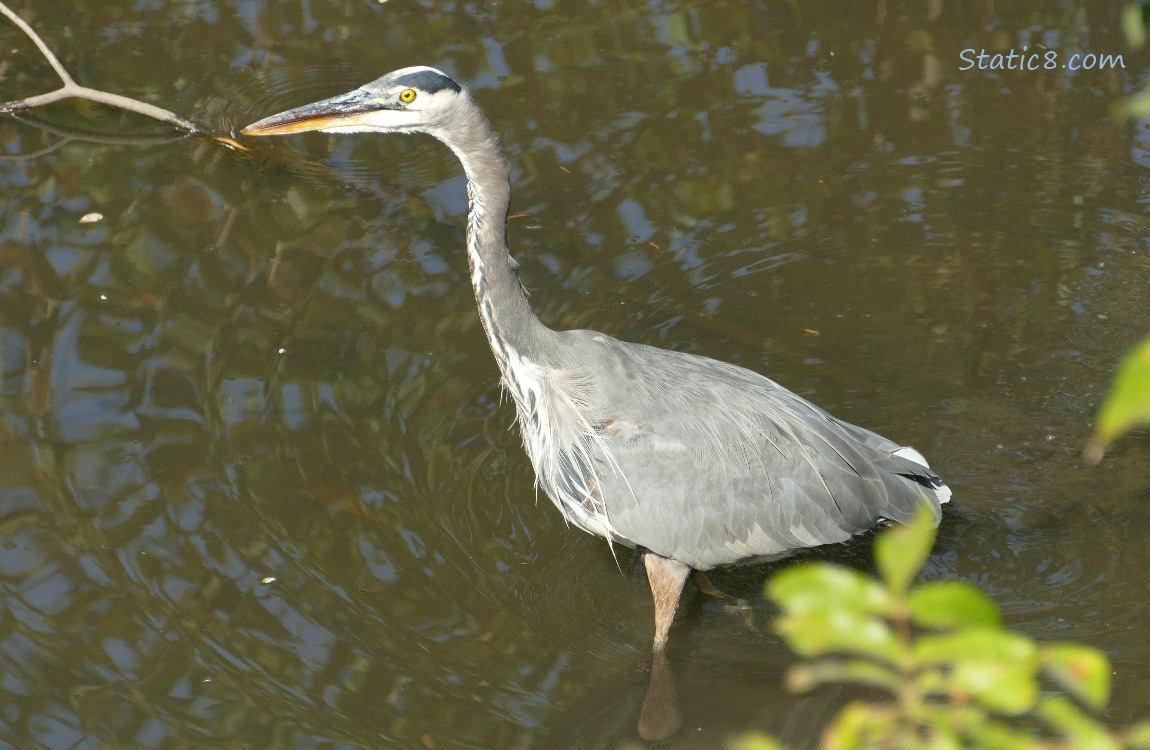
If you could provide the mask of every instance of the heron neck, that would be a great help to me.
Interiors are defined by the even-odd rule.
[[[467,228],[467,251],[470,274],[481,321],[502,373],[507,375],[511,357],[517,355],[534,359],[540,340],[547,330],[531,309],[507,248],[506,229],[510,197],[510,184],[507,166],[496,137],[479,107],[472,107],[469,113],[473,119],[469,127],[453,129],[453,136],[443,139],[461,161],[466,175],[469,204]]]

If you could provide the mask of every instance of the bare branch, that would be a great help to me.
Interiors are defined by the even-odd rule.
[[[20,28],[33,41],[63,82],[63,86],[51,92],[8,102],[0,103],[0,113],[11,113],[71,98],[85,99],[135,113],[173,125],[194,134],[202,132],[195,124],[166,109],[128,97],[78,85],[50,49],[29,25],[0,1],[0,12]]]
[[[32,28],[20,17],[8,8],[4,3],[0,1],[0,11],[29,37],[35,44],[61,79],[65,86],[76,84],[70,75],[54,54]]]

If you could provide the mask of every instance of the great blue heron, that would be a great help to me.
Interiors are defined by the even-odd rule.
[[[705,357],[621,341],[589,330],[555,331],[542,324],[530,307],[507,248],[506,229],[510,189],[507,165],[490,124],[467,90],[445,73],[426,66],[396,70],[351,92],[268,117],[244,128],[244,135],[272,135],[311,131],[336,132],[428,133],[448,145],[463,164],[469,200],[466,248],[479,315],[506,388],[515,404],[524,446],[542,487],[570,524],[619,544],[641,549],[655,605],[654,653],[661,656],[687,574],[723,565],[771,559],[794,549],[841,541],[872,528],[881,520],[906,521],[924,506],[938,519],[951,493],[918,452],[838,419],[756,372]]]

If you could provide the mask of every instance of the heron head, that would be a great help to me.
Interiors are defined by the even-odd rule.
[[[350,92],[269,116],[245,127],[241,134],[260,136],[315,131],[339,133],[372,132],[411,132],[432,130],[459,101],[464,93],[460,85],[441,71],[428,67],[418,66],[397,70]]]

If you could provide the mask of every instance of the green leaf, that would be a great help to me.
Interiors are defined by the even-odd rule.
[[[1038,695],[1038,685],[1033,672],[1025,666],[1002,661],[982,661],[968,660],[956,663],[949,679],[953,689],[962,693],[967,693],[991,710],[1008,714],[1020,714],[1033,708]]]
[[[985,719],[980,722],[970,722],[968,732],[969,736],[974,742],[974,746],[984,750],[1037,750],[1048,746],[1022,728],[1012,727],[999,721]]]
[[[892,711],[859,701],[850,704],[840,711],[824,733],[821,748],[825,750],[868,750],[869,748],[887,746],[898,728],[898,716]]]
[[[842,658],[844,659],[828,659],[795,666],[788,670],[786,677],[786,687],[793,692],[804,692],[825,684],[840,683],[851,683],[867,685],[883,689],[893,694],[897,694],[903,686],[896,672],[887,666],[864,659]]]
[[[810,657],[839,653],[853,653],[897,663],[901,654],[899,645],[890,628],[884,621],[849,610],[830,611],[826,610],[803,615],[785,615],[775,620],[775,630],[786,639],[789,646],[801,656]]]
[[[994,602],[978,588],[962,581],[942,581],[924,584],[914,589],[909,596],[909,605],[914,621],[920,625],[934,628],[985,627],[998,627],[1002,622]]]
[[[764,733],[758,732],[750,732],[735,737],[729,740],[726,745],[726,750],[784,750],[784,746],[772,737]]]
[[[1102,652],[1092,647],[1071,643],[1053,643],[1042,648],[1041,656],[1046,672],[1068,691],[1092,709],[1100,711],[1106,707],[1109,699],[1111,671],[1109,661]]]
[[[946,692],[968,694],[993,711],[1012,714],[1023,712],[1033,707],[1038,695],[1037,674],[1038,659],[1036,645],[1028,639],[1008,631],[990,628],[974,628],[954,633],[922,636],[914,644],[914,659],[919,666],[941,664],[950,667],[950,673],[935,683]],[[940,689],[932,684],[932,692]]]
[[[908,525],[897,525],[882,533],[875,542],[875,555],[877,564],[883,579],[896,596],[903,596],[912,580],[918,573],[928,556],[935,537],[935,527],[937,520],[931,511],[924,507]]]
[[[1036,711],[1071,742],[1075,750],[1119,750],[1121,746],[1116,739],[1109,734],[1105,728],[1077,708],[1070,700],[1063,696],[1049,696],[1041,700]]]
[[[1143,14],[1143,10],[1139,2],[1129,2],[1123,11],[1121,18],[1121,28],[1128,44],[1135,49],[1140,49],[1145,44],[1146,36]]]
[[[1150,422],[1150,338],[1146,338],[1134,348],[1126,357],[1120,365],[1110,392],[1101,407],[1094,433],[1084,452],[1084,457],[1095,464],[1101,459],[1107,446],[1122,433],[1136,425]]]
[[[1129,747],[1139,749],[1150,749],[1150,721],[1144,721],[1130,727],[1124,734],[1127,743]]]
[[[1021,665],[1033,674],[1037,668],[1037,647],[1031,640],[1012,632],[993,628],[973,628],[957,632],[933,635],[925,635],[917,639],[914,645],[914,658],[917,665],[926,665],[934,663],[957,664],[968,661],[977,662],[1001,662]]]
[[[1150,116],[1150,92],[1144,91],[1121,100],[1113,109],[1120,119],[1123,116],[1130,118],[1137,118]],[[1101,459],[1100,452],[1096,457],[1091,451],[1092,442],[1087,448],[1086,456],[1088,460],[1096,461]]]
[[[947,726],[933,726],[927,740],[921,745],[926,750],[961,750],[964,746],[960,738],[957,733]]]
[[[934,695],[945,694],[948,689],[946,668],[918,668],[911,679],[916,689],[923,695]]]
[[[793,566],[773,576],[767,586],[767,595],[787,612],[793,614],[802,614],[827,609],[848,608],[865,613],[888,613],[891,608],[889,592],[873,579],[855,570],[823,563],[812,563]]]

